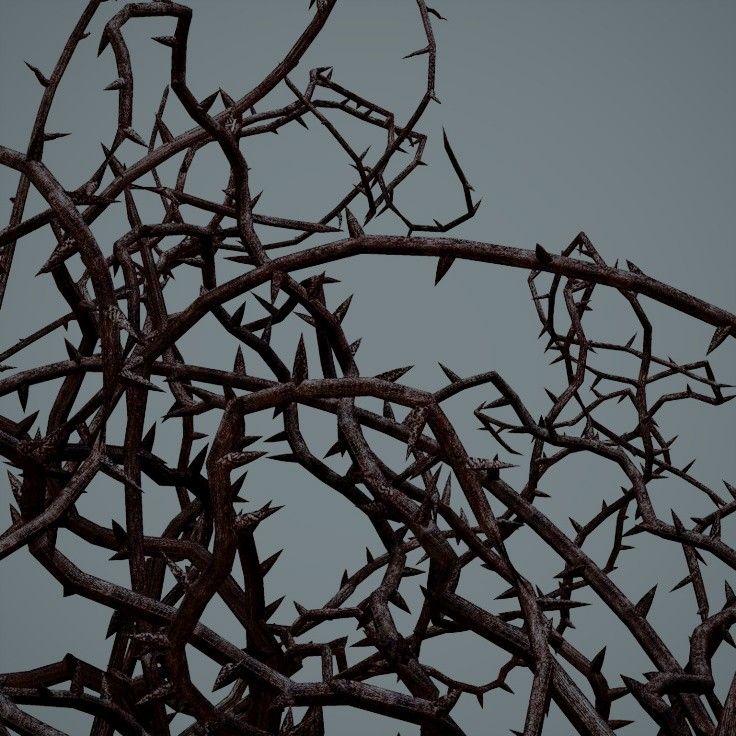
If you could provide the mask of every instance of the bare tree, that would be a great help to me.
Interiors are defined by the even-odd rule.
[[[0,682],[0,721],[21,734],[61,733],[21,709],[24,704],[72,708],[95,716],[91,734],[169,734],[171,719],[180,711],[196,719],[185,734],[323,734],[323,710],[341,704],[420,725],[425,736],[464,733],[451,714],[459,698],[510,689],[505,680],[514,667],[529,669],[533,686],[519,726],[525,736],[541,734],[552,701],[580,734],[608,735],[629,722],[617,717],[617,702],[633,697],[662,735],[728,736],[736,732],[736,678],[720,701],[710,663],[736,621],[736,595],[707,589],[701,571],[705,553],[734,570],[736,551],[720,534],[736,507],[736,489],[726,482],[724,494],[702,482],[672,456],[673,438],[657,424],[660,410],[674,402],[726,403],[729,399],[706,358],[684,363],[653,353],[652,326],[640,301],[643,296],[714,327],[708,354],[736,332],[736,316],[645,274],[630,261],[626,270],[607,264],[582,231],[560,254],[457,239],[444,234],[473,216],[479,204],[447,137],[443,145],[464,200],[463,210],[445,221],[416,222],[400,208],[395,193],[422,163],[427,138],[417,126],[435,95],[437,10],[415,0],[427,45],[407,56],[426,59],[426,87],[417,107],[403,124],[391,111],[337,81],[331,68],[314,68],[303,82],[289,77],[330,18],[336,0],[311,2],[311,20],[285,57],[255,87],[235,100],[221,88],[199,100],[187,83],[187,45],[192,13],[187,6],[165,0],[122,4],[105,26],[98,50],[114,54],[118,77],[107,87],[118,94],[118,125],[97,169],[73,191],[66,190],[42,161],[44,145],[62,134],[46,131],[47,116],[62,78],[101,1],[90,0],[49,76],[30,66],[44,90],[26,154],[0,146],[0,163],[20,173],[10,224],[1,232],[0,299],[10,276],[19,240],[49,225],[56,244],[44,267],[69,308],[65,314],[0,354],[1,362],[74,323],[82,334],[78,345],[67,341],[67,358],[2,377],[0,395],[16,394],[25,413],[30,387],[62,379],[45,428],[33,430],[38,415],[0,417],[0,454],[12,466],[13,524],[0,535],[0,560],[25,547],[64,590],[111,609],[112,654],[104,670],[70,654],[41,668],[4,674]],[[438,282],[459,259],[524,269],[546,346],[564,370],[566,386],[537,419],[508,381],[493,370],[465,378],[444,367],[448,383],[435,392],[406,384],[402,367],[373,377],[360,374],[355,343],[342,327],[351,299],[336,306],[326,294],[334,280],[321,268],[362,253],[436,258]],[[268,463],[261,441],[286,446],[270,458],[292,463],[333,490],[367,518],[384,548],[343,579],[321,608],[298,605],[290,625],[269,622],[280,602],[266,604],[265,579],[279,554],[262,559],[253,533],[279,509],[271,504],[250,512],[236,512],[245,477],[235,472],[250,463]],[[324,128],[353,164],[359,180],[313,222],[259,211],[241,141],[310,122]],[[657,585],[638,601],[631,601],[611,577],[633,535],[656,535],[684,557],[682,586],[693,590],[701,621],[691,633],[689,661],[682,665],[647,619]],[[571,537],[540,509],[545,476],[570,456],[592,455],[619,468],[627,480],[619,496],[588,521],[574,521]],[[619,619],[654,667],[644,683],[624,677],[624,686],[612,686],[604,652],[581,652],[565,637],[583,592],[591,592]],[[170,77],[147,140],[133,128],[134,83],[125,25],[162,17],[171,20],[171,35],[153,39],[170,49]],[[421,660],[425,641],[457,632],[470,632],[508,654],[507,662],[488,683],[460,682]],[[623,345],[591,337],[584,322],[595,291],[614,289],[631,309],[640,333]],[[208,314],[234,340],[234,367],[228,372],[189,363],[177,344]],[[506,542],[526,529],[565,559],[554,587],[543,591],[518,570]],[[442,406],[452,397],[480,386],[489,397],[474,413],[500,454],[472,458]],[[55,544],[60,528],[129,563],[129,589],[79,569]],[[691,523],[657,516],[649,486],[664,477],[679,477],[710,506]],[[125,495],[126,524],[106,528],[81,515],[75,504],[101,473]],[[188,193],[188,169],[206,146],[219,147],[230,167],[223,194],[207,199]],[[181,508],[160,537],[143,534],[143,485],[172,488]],[[464,572],[476,562],[508,588],[499,601],[482,607],[457,592]],[[316,457],[300,423],[300,406],[334,416],[338,439],[325,458]],[[246,632],[245,648],[218,635],[199,620],[216,595],[222,599]],[[186,653],[188,644],[222,666],[213,687],[228,693],[215,703],[192,683]],[[126,229],[106,257],[90,226],[119,201],[125,206]],[[201,274],[201,289],[175,314],[166,305],[176,271],[186,264]],[[344,117],[381,132],[386,145],[378,155],[356,150],[335,121]],[[410,633],[400,633],[392,607],[411,611],[400,589],[416,575],[424,593]],[[355,621],[364,639],[302,640],[321,623]],[[290,355],[279,355],[271,344],[272,332],[299,316],[305,333]],[[165,424],[145,427],[149,392],[166,390],[173,398]],[[178,463],[172,467],[154,451],[156,428],[181,435]],[[364,430],[380,433],[406,448],[403,467],[380,456]],[[388,210],[405,223],[406,235],[368,235],[362,228]],[[196,126],[176,135],[165,123],[167,99],[174,94]],[[600,565],[585,551],[585,541],[608,524],[613,530],[609,557]],[[250,415],[272,409],[275,434],[265,439],[247,434]],[[195,454],[197,416],[216,413],[218,428]],[[116,445],[105,431],[112,412],[124,405],[125,437]],[[503,478],[512,461],[529,465],[524,487],[514,489]],[[313,683],[293,679],[310,657],[321,661],[321,678]],[[137,208],[143,197],[160,202],[161,222],[145,222]],[[237,298],[259,303],[263,315],[244,322],[245,302],[231,313],[223,305]],[[23,218],[31,186],[47,201],[48,210]],[[291,90],[292,101],[273,110],[263,100],[279,85]],[[174,183],[162,180],[159,169],[179,153],[185,154]],[[623,429],[608,420],[610,406],[620,402],[629,411]],[[81,388],[97,375],[103,386],[78,407]],[[393,673],[404,687],[395,691],[368,681]],[[210,214],[206,225],[187,222],[182,207]],[[259,355],[271,375],[253,375],[247,354]],[[261,225],[287,232],[282,240],[263,242]],[[382,414],[355,405],[366,396],[383,402]],[[85,265],[81,279],[73,278],[68,261],[77,255]],[[610,368],[609,355],[628,358],[629,371]],[[315,344],[320,364],[307,366],[307,343]],[[144,151],[132,164],[122,162],[136,144]],[[532,444],[527,456],[517,447],[525,436]],[[473,513],[460,512],[452,488]],[[349,458],[348,471],[337,470],[340,454]],[[270,301],[254,292],[270,285]],[[233,576],[238,560],[245,579]]]

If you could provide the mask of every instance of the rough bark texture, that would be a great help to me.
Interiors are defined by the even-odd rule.
[[[197,719],[185,734],[322,734],[324,710],[342,704],[420,725],[423,735],[464,733],[451,716],[458,699],[507,688],[506,677],[516,667],[529,669],[533,686],[518,725],[526,736],[541,734],[553,700],[579,734],[610,734],[627,723],[616,716],[618,701],[633,697],[650,719],[651,734],[722,736],[736,733],[736,681],[718,698],[710,663],[736,621],[736,595],[707,590],[700,568],[707,554],[734,570],[736,551],[720,533],[736,509],[736,488],[711,489],[673,458],[672,437],[657,422],[659,410],[673,402],[726,403],[729,399],[706,358],[685,364],[655,354],[642,295],[708,324],[715,330],[708,353],[736,334],[736,316],[646,275],[629,261],[627,270],[607,264],[583,232],[561,254],[462,240],[443,235],[473,216],[479,204],[446,136],[443,145],[465,202],[463,211],[447,222],[414,223],[395,203],[394,193],[421,163],[426,139],[416,126],[428,106],[436,103],[434,25],[441,13],[415,0],[427,44],[408,57],[427,66],[427,85],[417,107],[405,122],[335,79],[331,68],[313,69],[304,81],[288,78],[329,18],[336,0],[313,1],[305,30],[282,61],[254,88],[236,99],[220,89],[199,100],[187,84],[187,40],[193,13],[184,5],[166,1],[119,4],[106,26],[98,50],[114,55],[118,76],[109,87],[118,97],[118,124],[99,167],[73,191],[66,191],[42,161],[44,145],[58,136],[45,123],[60,81],[100,2],[90,0],[49,77],[31,66],[44,91],[26,154],[0,147],[0,163],[20,173],[10,224],[0,232],[0,300],[13,273],[13,255],[23,238],[49,224],[56,244],[44,267],[68,306],[68,313],[0,354],[0,362],[74,323],[83,335],[77,345],[67,341],[68,359],[2,376],[0,395],[17,394],[25,414],[30,387],[63,378],[44,429],[35,416],[0,416],[0,454],[12,466],[13,524],[0,535],[0,560],[24,548],[71,594],[110,609],[111,656],[105,670],[70,655],[35,670],[5,673],[0,681],[0,721],[21,734],[59,734],[22,709],[24,705],[60,706],[94,714],[93,734],[169,734],[172,716],[179,711]],[[565,372],[567,386],[536,419],[508,381],[493,371],[463,378],[445,368],[446,386],[434,392],[411,387],[400,368],[374,377],[360,374],[356,343],[341,326],[351,301],[337,305],[329,298],[330,274],[313,270],[363,253],[436,258],[438,282],[457,259],[524,269],[547,347]],[[346,499],[372,525],[382,546],[361,569],[346,573],[321,609],[299,606],[290,625],[270,622],[277,606],[266,604],[265,579],[277,556],[262,559],[253,534],[278,508],[238,512],[245,464],[293,462]],[[359,181],[318,219],[310,222],[259,211],[241,141],[306,123],[324,127],[354,165]],[[611,575],[635,534],[660,536],[685,558],[683,583],[695,595],[701,620],[691,633],[689,661],[680,663],[647,619],[657,586],[637,602],[626,597]],[[573,537],[543,513],[545,474],[574,454],[592,454],[618,467],[627,481],[618,498],[589,520],[572,521]],[[581,593],[592,594],[615,614],[653,665],[647,679],[613,687],[603,651],[581,652],[566,639]],[[147,141],[132,128],[133,80],[125,25],[165,16],[172,35],[153,39],[170,49],[170,78]],[[459,630],[473,633],[508,653],[508,662],[486,683],[459,682],[421,660],[425,641]],[[639,324],[639,334],[623,345],[596,340],[586,332],[585,319],[594,291],[616,289]],[[541,590],[519,572],[506,543],[523,529],[536,535],[566,561],[554,589]],[[226,372],[189,363],[177,343],[209,314],[233,340],[234,370]],[[470,457],[442,405],[462,391],[485,386],[488,398],[474,413],[500,455]],[[61,528],[129,564],[129,589],[84,572],[56,548],[56,536]],[[670,476],[685,482],[713,508],[690,522],[657,516],[649,486]],[[125,495],[126,524],[103,527],[82,516],[74,504],[101,473]],[[211,200],[187,193],[187,170],[204,146],[219,147],[229,164],[229,178]],[[175,494],[181,509],[160,537],[144,535],[142,491],[154,484]],[[155,453],[155,425],[145,418],[149,391],[170,392],[173,402],[159,429],[182,437],[178,464],[171,466]],[[334,416],[338,440],[325,459],[314,455],[300,425],[300,405]],[[508,590],[483,608],[457,592],[465,567],[478,562]],[[218,595],[245,629],[246,647],[223,639],[199,621],[205,608]],[[191,682],[185,646],[191,645],[223,667],[213,687],[228,693],[215,701]],[[378,155],[357,152],[338,130],[341,115],[383,131],[386,146]],[[181,266],[197,269],[202,283],[183,311],[170,314],[166,297]],[[125,230],[106,257],[90,226],[112,206],[125,218]],[[400,633],[393,610],[408,608],[400,590],[411,576],[421,580],[423,594],[410,633]],[[363,641],[304,639],[319,623],[348,618],[362,631]],[[297,315],[303,320],[304,335],[288,356],[276,353],[270,334]],[[366,427],[406,446],[406,465],[394,468],[373,449]],[[389,209],[407,226],[407,235],[368,235],[362,228]],[[584,549],[587,538],[606,525],[613,530],[609,559],[598,565]],[[195,127],[175,135],[165,123],[167,98],[176,95]],[[246,434],[251,413],[273,411],[274,435],[265,439]],[[106,422],[122,404],[126,423],[122,445],[107,441]],[[219,416],[217,429],[198,452],[197,417],[208,411]],[[616,401],[629,409],[628,429],[614,431],[604,417]],[[156,169],[180,152],[186,153],[175,182],[162,181]],[[136,204],[155,197],[164,212],[160,222],[142,221]],[[503,479],[506,467],[528,462],[528,481],[515,489]],[[321,680],[306,683],[294,678],[309,657],[321,660]],[[293,102],[270,110],[263,99],[280,84],[292,92]],[[47,201],[48,210],[23,218],[30,186]],[[84,380],[102,375],[102,389],[75,409]],[[634,369],[625,374],[605,368],[608,353],[626,355]],[[400,693],[368,682],[393,673],[405,686]],[[258,354],[271,373],[263,376],[248,371],[249,354]],[[384,401],[382,415],[355,405],[361,396]],[[207,225],[187,223],[184,208],[210,213]],[[223,307],[237,297],[262,316],[244,319],[244,310]],[[263,242],[263,225],[288,233],[283,240]],[[68,261],[78,255],[86,270],[74,279]],[[320,365],[308,365],[306,344],[315,344]],[[132,163],[121,162],[137,143],[141,155]],[[351,462],[346,473],[333,462],[346,453]],[[308,706],[305,716],[294,718],[294,706]],[[254,292],[270,285],[270,301]],[[368,212],[362,224],[350,210]],[[459,513],[458,497],[473,513]],[[521,439],[533,448],[522,456]]]

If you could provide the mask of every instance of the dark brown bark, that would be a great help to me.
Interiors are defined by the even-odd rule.
[[[100,41],[117,65],[118,124],[100,166],[73,191],[66,191],[42,161],[47,117],[61,79],[100,2],[89,2],[48,79],[32,67],[44,90],[26,154],[0,147],[0,163],[21,175],[9,224],[0,234],[0,305],[21,239],[49,224],[56,242],[45,266],[69,311],[0,354],[2,362],[75,322],[83,333],[78,345],[67,343],[68,359],[7,373],[0,381],[0,395],[17,394],[25,412],[30,387],[63,378],[46,429],[32,433],[36,417],[0,416],[0,455],[18,469],[9,478],[15,502],[12,525],[0,535],[0,560],[25,547],[69,593],[111,609],[112,654],[104,671],[71,655],[44,667],[0,676],[0,721],[22,734],[60,733],[22,710],[21,705],[59,706],[94,714],[93,734],[169,734],[170,711],[190,714],[197,723],[184,733],[316,735],[324,732],[323,709],[342,704],[419,725],[424,736],[464,733],[451,714],[459,697],[509,689],[505,679],[516,666],[530,670],[531,692],[519,722],[525,736],[541,735],[551,700],[579,734],[609,734],[627,723],[613,716],[619,699],[634,698],[661,734],[727,736],[736,724],[736,680],[721,704],[710,663],[736,621],[736,597],[727,583],[724,606],[714,613],[701,570],[705,553],[736,569],[736,551],[720,530],[736,509],[736,488],[722,495],[677,464],[656,416],[670,402],[729,402],[707,359],[682,364],[654,354],[651,325],[640,298],[647,297],[715,328],[708,353],[736,334],[736,315],[649,276],[607,264],[583,232],[560,254],[449,237],[443,234],[474,216],[479,204],[446,135],[443,144],[464,199],[463,211],[446,222],[416,223],[396,204],[395,192],[421,163],[427,137],[416,127],[435,95],[437,11],[416,0],[427,46],[407,56],[426,59],[428,82],[407,122],[334,80],[331,68],[312,69],[302,86],[289,78],[328,20],[336,0],[316,0],[311,20],[286,56],[259,84],[236,100],[221,90],[199,101],[187,84],[187,39],[193,15],[187,6],[167,1],[131,3],[115,8]],[[298,272],[364,253],[437,258],[437,283],[458,259],[525,270],[543,336],[565,373],[566,387],[537,420],[510,384],[494,371],[463,378],[444,368],[449,384],[434,393],[403,383],[405,368],[365,377],[342,323],[351,301],[331,304],[328,274],[299,279]],[[267,442],[289,445],[270,457],[295,463],[366,515],[383,547],[360,569],[344,576],[332,598],[314,610],[298,605],[290,625],[270,623],[275,607],[266,603],[265,578],[279,555],[262,560],[253,532],[279,509],[270,504],[249,513],[237,512],[240,467],[263,460],[270,446],[246,434],[250,414],[273,409],[276,428]],[[240,141],[308,121],[324,127],[356,169],[360,181],[313,222],[258,211]],[[637,603],[627,597],[611,576],[634,534],[657,535],[685,557],[682,587],[691,586],[701,620],[691,633],[689,662],[681,665],[647,618],[656,586]],[[621,496],[567,534],[539,508],[545,474],[574,454],[588,453],[616,465],[628,480]],[[617,616],[655,668],[644,683],[625,677],[625,687],[612,687],[602,652],[582,653],[565,638],[586,589]],[[163,16],[171,22],[171,35],[155,39],[170,49],[170,78],[148,144],[132,127],[133,75],[124,26]],[[423,661],[422,645],[433,637],[468,631],[508,653],[508,662],[488,683],[462,683]],[[493,395],[474,412],[505,458],[471,458],[442,405],[453,396],[482,386]],[[594,292],[614,288],[629,305],[643,337],[623,344],[595,340],[584,325]],[[524,530],[537,536],[566,561],[555,588],[544,592],[523,576],[506,548],[508,539]],[[61,527],[130,564],[130,589],[119,586],[79,569],[55,547]],[[209,313],[234,340],[232,372],[188,363],[178,343]],[[713,506],[688,527],[677,517],[660,519],[649,496],[650,484],[670,475],[685,481]],[[125,499],[125,524],[105,528],[80,515],[75,502],[99,473],[119,484]],[[230,166],[223,197],[209,200],[186,192],[189,165],[205,146],[220,148]],[[146,424],[148,393],[164,387],[174,401],[159,430],[182,432],[176,468],[157,456]],[[181,508],[160,538],[144,535],[142,491],[153,483],[175,492]],[[482,608],[457,592],[463,570],[478,561],[509,588],[497,602]],[[334,415],[338,440],[326,458],[315,457],[300,423],[300,405]],[[306,642],[301,638],[321,622],[354,619],[369,653],[348,666],[346,639]],[[339,132],[337,113],[384,131],[387,145],[372,164]],[[218,703],[199,690],[190,677],[185,647],[190,644],[222,666],[213,689],[230,688]],[[244,628],[246,646],[225,640],[200,622],[204,609],[218,595]],[[175,271],[185,265],[199,270],[202,288],[180,313],[169,314],[166,297]],[[119,200],[125,208],[124,230],[106,258],[90,226]],[[400,589],[406,578],[421,576],[424,595],[410,635],[401,634],[391,610],[408,608]],[[527,482],[518,490],[503,479],[516,455],[515,434],[532,439]],[[304,335],[288,357],[275,352],[270,334],[298,314],[306,325]],[[404,444],[407,463],[398,469],[380,457],[365,435],[370,428]],[[583,548],[587,539],[610,521],[615,530],[609,557],[601,566]],[[173,92],[196,126],[175,136],[164,121],[167,98]],[[197,417],[209,411],[221,417],[210,444],[192,458]],[[407,235],[368,235],[362,228],[389,210],[407,227]],[[122,446],[107,442],[106,423],[118,404],[125,408],[126,430]],[[605,417],[609,405],[623,401],[632,409],[631,429],[614,431]],[[265,313],[247,323],[241,308],[230,314],[223,305],[235,298],[259,302]],[[136,200],[157,197],[164,212],[161,222],[142,222]],[[174,184],[163,184],[156,169],[180,152],[187,152]],[[99,372],[103,389],[73,413],[82,382]],[[629,374],[611,372],[597,355],[626,354],[637,368]],[[288,106],[255,111],[279,84],[294,95]],[[311,656],[320,658],[322,678],[308,684],[293,678]],[[23,214],[30,186],[46,200],[49,209],[25,220]],[[368,679],[394,673],[410,694],[372,685]],[[285,240],[263,243],[256,228],[265,225],[291,232]],[[206,226],[185,222],[180,205],[211,213]],[[385,402],[382,416],[355,405],[361,396]],[[255,376],[247,368],[251,354],[259,355],[271,374]],[[142,144],[144,155],[124,167],[118,154]],[[75,281],[66,262],[79,254],[86,272]],[[308,366],[305,340],[315,343],[321,364]],[[329,458],[346,453],[352,466],[341,473]],[[451,498],[453,483],[473,515],[469,518]],[[409,163],[392,175],[397,152],[409,150]],[[589,683],[592,699],[568,673],[574,670]],[[295,724],[291,707],[308,706],[307,715]],[[227,253],[232,274],[223,281],[221,263]],[[270,303],[254,293],[270,283]],[[362,224],[352,212],[364,204],[367,214]],[[506,598],[519,602],[515,610],[501,610]],[[177,582],[165,590],[166,568]],[[365,583],[375,572],[378,582],[367,592]],[[396,420],[394,406],[406,410],[404,421]],[[232,574],[239,559],[245,580]],[[315,245],[316,234],[335,238]],[[113,181],[99,189],[108,170]],[[360,588],[359,602],[346,602]]]

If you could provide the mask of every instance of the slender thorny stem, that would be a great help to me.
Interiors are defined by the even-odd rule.
[[[98,168],[70,192],[43,162],[44,144],[61,136],[45,129],[58,86],[101,1],[92,0],[82,12],[50,77],[31,67],[44,90],[25,154],[0,146],[0,163],[20,174],[10,221],[0,233],[0,306],[22,239],[49,226],[54,245],[41,272],[50,276],[69,310],[1,354],[0,396],[16,393],[25,414],[30,387],[60,381],[45,429],[35,428],[38,412],[19,418],[0,416],[0,455],[11,465],[12,525],[0,535],[0,560],[26,547],[65,591],[110,609],[111,654],[104,670],[72,655],[37,669],[0,675],[0,722],[22,734],[60,734],[21,708],[30,704],[77,709],[94,717],[91,735],[170,734],[173,717],[183,712],[196,720],[185,734],[324,734],[324,710],[339,704],[417,724],[425,736],[465,733],[451,715],[459,698],[509,689],[507,677],[515,667],[529,669],[531,688],[519,724],[525,736],[541,735],[552,700],[579,734],[608,735],[629,722],[615,716],[620,699],[635,699],[656,734],[726,736],[736,733],[736,681],[719,690],[710,664],[736,621],[736,595],[726,582],[725,603],[705,584],[701,568],[709,554],[734,571],[736,550],[720,532],[736,509],[736,488],[711,489],[678,460],[657,418],[673,401],[724,404],[731,398],[705,358],[684,364],[656,354],[642,296],[713,327],[708,353],[736,334],[736,316],[639,271],[609,266],[582,231],[560,254],[452,238],[446,233],[475,215],[479,203],[446,134],[443,146],[462,195],[463,209],[445,222],[417,223],[399,205],[397,192],[422,162],[427,136],[418,129],[426,108],[437,103],[435,23],[444,18],[437,10],[415,0],[426,45],[406,57],[426,61],[426,84],[406,121],[337,80],[328,66],[300,75],[299,63],[329,19],[336,0],[313,0],[308,24],[286,55],[260,83],[236,99],[220,89],[199,100],[188,84],[186,50],[193,12],[169,0],[118,4],[104,28],[98,52],[112,54],[116,67],[117,125]],[[535,419],[509,381],[493,370],[464,378],[443,367],[448,383],[435,392],[409,386],[403,367],[372,377],[360,373],[357,342],[342,327],[351,299],[336,306],[327,294],[334,279],[317,268],[369,253],[437,259],[436,283],[458,259],[525,270],[542,333],[567,382],[544,415]],[[315,609],[298,604],[291,625],[271,622],[279,602],[266,603],[266,578],[279,554],[262,559],[254,534],[279,507],[238,512],[245,476],[235,471],[251,463],[265,463],[275,443],[289,446],[269,458],[289,462],[339,494],[370,522],[382,546],[361,568],[343,576],[331,598]],[[356,182],[310,222],[260,210],[242,140],[309,123],[322,128],[357,172]],[[681,663],[647,618],[657,586],[637,602],[630,600],[612,577],[634,534],[652,535],[672,543],[687,573],[677,588],[691,588],[701,619],[691,634],[689,660]],[[572,520],[572,537],[543,512],[545,475],[572,456],[588,454],[615,466],[626,479],[621,493],[587,521]],[[605,651],[584,653],[567,639],[582,592],[593,595],[615,615],[653,666],[643,683],[604,668]],[[125,27],[157,18],[170,23],[170,35],[153,39],[169,49],[170,75],[148,142],[133,128],[134,80]],[[422,660],[425,641],[457,632],[469,632],[507,653],[505,666],[483,683],[462,682]],[[640,334],[623,344],[592,338],[585,320],[595,292],[615,291],[630,308]],[[235,356],[232,372],[188,363],[181,342],[209,314],[233,340]],[[564,559],[564,568],[547,591],[525,578],[509,551],[509,540],[526,529]],[[471,457],[444,407],[446,401],[471,389],[485,392],[475,415],[502,457]],[[129,588],[81,570],[56,547],[60,528],[129,564]],[[691,523],[658,517],[650,486],[666,477],[689,485],[710,509]],[[125,523],[104,527],[79,513],[76,502],[102,474],[124,497]],[[82,333],[77,345],[67,341],[67,358],[19,371],[3,364],[71,323]],[[229,172],[212,200],[187,192],[189,167],[207,146],[223,153]],[[179,510],[159,537],[145,534],[142,492],[151,484],[175,493]],[[324,459],[315,455],[300,419],[300,406],[334,417],[337,441]],[[201,622],[204,610],[218,595],[244,629],[245,648],[222,637]],[[460,594],[463,574],[476,562],[506,591],[484,607]],[[191,681],[187,645],[222,666],[212,689],[229,693],[215,701]],[[379,133],[386,141],[381,153],[359,152],[341,128],[344,118]],[[303,638],[320,624],[352,619],[364,638],[349,646],[347,636],[326,641]],[[177,313],[168,307],[182,265],[194,269],[201,286]],[[120,235],[106,256],[91,227],[109,209],[120,214]],[[299,316],[304,334],[287,359],[272,346],[271,334]],[[167,101],[174,95],[196,127],[174,135],[165,121]],[[517,434],[532,441],[524,487],[509,486],[503,471],[524,459]],[[389,211],[406,226],[406,235],[368,235],[363,228]],[[150,391],[170,392],[173,403],[160,424],[147,421]],[[179,458],[173,466],[154,450],[156,429],[177,437]],[[392,464],[376,449],[375,432],[405,447],[404,465]],[[272,411],[275,430],[267,439],[246,434],[252,414]],[[598,563],[584,547],[592,535],[613,533],[609,555]],[[412,612],[401,590],[411,576],[420,579],[424,598]],[[217,428],[197,452],[199,416],[217,415]],[[116,409],[126,417],[123,441],[114,445],[106,428]],[[23,218],[31,186],[47,201],[46,211]],[[165,184],[158,168],[184,153],[175,181]],[[295,677],[311,657],[322,663],[317,682]],[[146,199],[160,205],[160,222],[147,222],[138,207]],[[289,95],[284,106],[269,109],[267,95],[279,86]],[[621,402],[628,413],[625,426],[609,422],[611,406]],[[410,633],[396,623],[394,607],[414,615]],[[403,685],[395,690],[369,681],[390,673]],[[101,377],[101,388],[80,406],[81,390]],[[357,405],[366,396],[384,403],[380,414]],[[616,354],[634,370],[613,369],[604,357]],[[247,368],[255,355],[269,374],[257,376]],[[320,366],[308,366],[308,342],[313,341]],[[71,258],[83,263],[82,277],[72,276]],[[263,232],[286,232],[282,240],[264,241]],[[224,305],[236,298],[244,304],[231,313]],[[125,165],[136,144],[144,154]],[[267,284],[270,301],[255,293]],[[365,206],[363,223],[352,213]]]

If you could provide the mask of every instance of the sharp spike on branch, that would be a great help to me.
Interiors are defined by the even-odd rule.
[[[403,59],[407,59],[422,55],[427,54],[431,51],[428,45],[426,47],[419,49],[408,54],[403,57]]]
[[[118,91],[122,89],[126,88],[127,84],[125,79],[122,77],[118,77],[104,88],[104,91]]]
[[[606,648],[605,646],[592,658],[590,665],[592,671],[597,672],[601,672],[603,663],[606,653]]]
[[[17,389],[17,393],[20,405],[23,411],[25,412],[27,404],[29,392],[29,384],[24,384]]]
[[[296,352],[292,372],[292,379],[294,383],[298,384],[305,380],[308,376],[307,357],[303,334],[299,341]]]
[[[406,366],[387,371],[379,374],[375,376],[376,379],[385,381],[394,382],[398,381],[402,377],[411,370],[412,370],[413,366]]]
[[[707,354],[711,353],[715,350],[725,341],[728,336],[732,334],[732,328],[729,326],[721,326],[716,329],[708,346],[707,350]]]
[[[346,207],[345,212],[345,216],[350,237],[356,239],[364,236],[364,232],[360,224],[350,210]]]
[[[126,127],[121,130],[122,134],[127,138],[132,141],[142,146],[147,147],[145,140],[131,127]]]
[[[172,48],[176,45],[176,38],[173,36],[156,36],[151,39],[158,43],[167,47]]]
[[[546,265],[552,262],[552,257],[538,242],[535,247],[535,254],[537,259],[541,263]]]
[[[282,596],[277,599],[271,603],[265,606],[264,610],[263,619],[268,621],[280,606],[284,599],[284,596]]]
[[[448,256],[442,255],[438,260],[434,283],[437,285],[447,273],[456,259],[452,256]]]
[[[448,368],[441,363],[438,364],[450,382],[452,384],[456,383],[462,380],[458,375]]]
[[[429,7],[427,7],[427,12],[432,15],[436,17],[440,20],[447,20],[446,17],[442,16],[436,9]],[[481,700],[481,708],[482,706],[482,698]]]
[[[43,138],[45,142],[56,140],[70,135],[70,133],[54,132],[44,132]]]
[[[640,599],[634,607],[636,613],[644,617],[646,617],[650,609],[656,593],[657,585],[655,585]]]
[[[50,84],[50,80],[44,76],[42,72],[36,67],[32,65],[26,61],[25,65],[31,70],[38,81],[43,87],[48,87]]]
[[[279,558],[283,551],[284,550],[278,550],[277,552],[270,556],[266,559],[260,564],[260,572],[261,576],[265,577],[275,564]]]
[[[246,370],[244,357],[241,346],[238,346],[234,362],[233,372],[239,375],[246,375]]]

